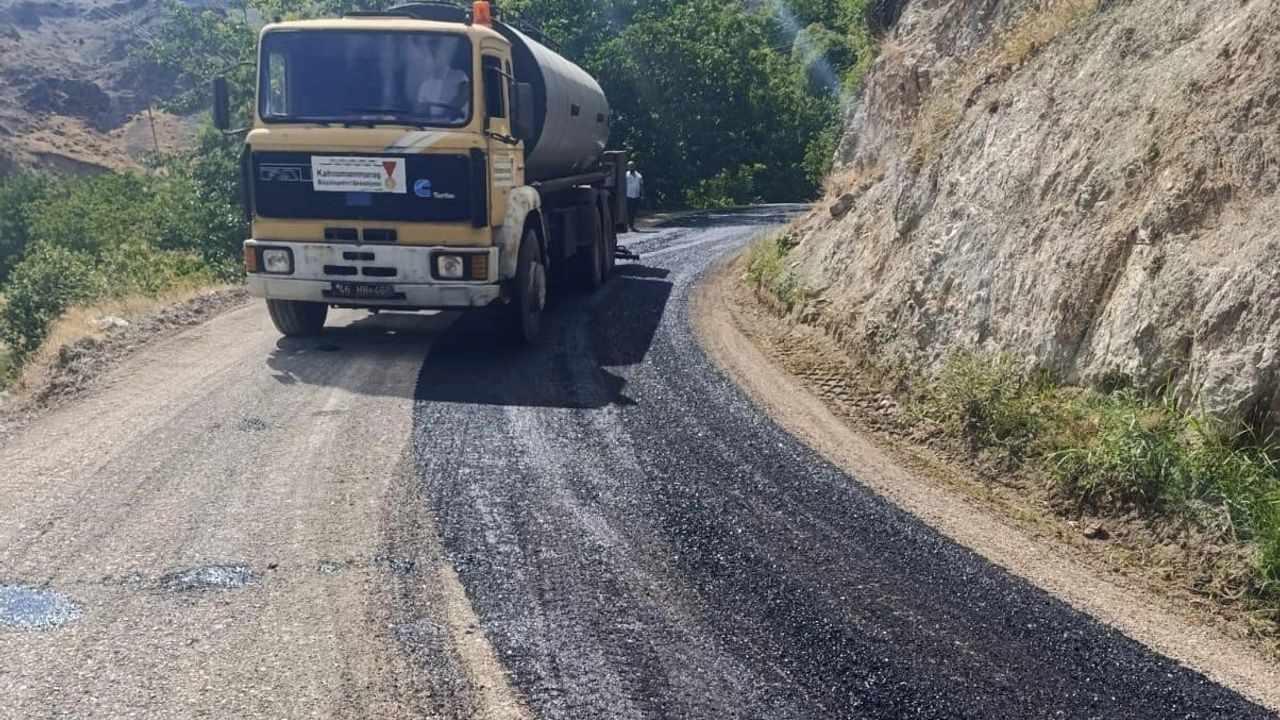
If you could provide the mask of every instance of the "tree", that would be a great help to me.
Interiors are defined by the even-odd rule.
[[[776,48],[783,41],[769,15],[749,12],[739,5],[708,0],[687,0],[672,6],[667,14],[642,17],[597,49],[590,59],[615,107],[615,138],[633,150],[651,171],[651,186],[660,203],[677,203],[695,199],[701,204],[723,204],[707,194],[717,188],[733,191],[732,202],[801,200],[812,195],[819,178],[804,173],[803,162],[809,145],[835,118],[835,103],[809,91],[804,73]]]
[[[43,197],[49,186],[49,179],[31,172],[22,172],[4,179],[0,186],[0,285],[7,280],[12,269],[20,260],[30,241],[30,231],[28,207]]]

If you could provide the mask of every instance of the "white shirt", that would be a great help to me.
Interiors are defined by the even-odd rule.
[[[643,176],[637,171],[628,170],[626,174],[626,196],[629,198],[638,198],[642,195]]]
[[[465,74],[455,69],[449,69],[444,77],[429,77],[423,80],[419,86],[416,99],[417,103],[425,105],[425,112],[434,117],[444,117],[450,114],[441,104],[448,104],[453,102],[460,86],[465,86],[467,81]],[[462,115],[466,115],[469,104],[469,98],[465,98],[463,106],[459,110]]]

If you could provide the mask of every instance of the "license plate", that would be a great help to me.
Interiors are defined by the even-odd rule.
[[[367,283],[333,282],[331,292],[332,297],[355,299],[395,299],[401,297],[401,294],[396,292],[393,285],[382,283]]]

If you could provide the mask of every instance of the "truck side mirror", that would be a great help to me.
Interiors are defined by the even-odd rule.
[[[227,131],[230,127],[230,105],[228,85],[225,77],[219,76],[214,78],[212,82],[213,102],[213,120],[215,128],[221,131]]]
[[[534,111],[534,93],[532,84],[517,82],[514,86],[514,96],[512,120],[513,124],[512,129],[513,134],[520,140],[529,141],[533,140],[535,134]]]

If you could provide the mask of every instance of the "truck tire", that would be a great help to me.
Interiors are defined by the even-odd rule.
[[[605,205],[601,210],[602,217],[601,222],[605,239],[602,257],[602,268],[601,273],[602,281],[607,281],[614,273],[616,261],[617,235],[609,208]]]
[[[540,251],[537,234],[530,228],[523,235],[518,253],[517,269],[512,288],[512,296],[508,308],[508,321],[513,339],[520,345],[534,344],[540,332],[541,315],[546,302],[547,290],[547,278]]]
[[[316,335],[322,331],[327,315],[328,307],[325,303],[285,300],[267,299],[267,305],[270,316],[277,330],[287,337],[303,337]]]
[[[591,244],[587,246],[580,246],[572,257],[571,273],[576,285],[583,291],[590,292],[597,290],[603,282],[603,271],[604,261],[602,257],[605,243],[604,232],[598,212],[595,216],[595,227]]]

